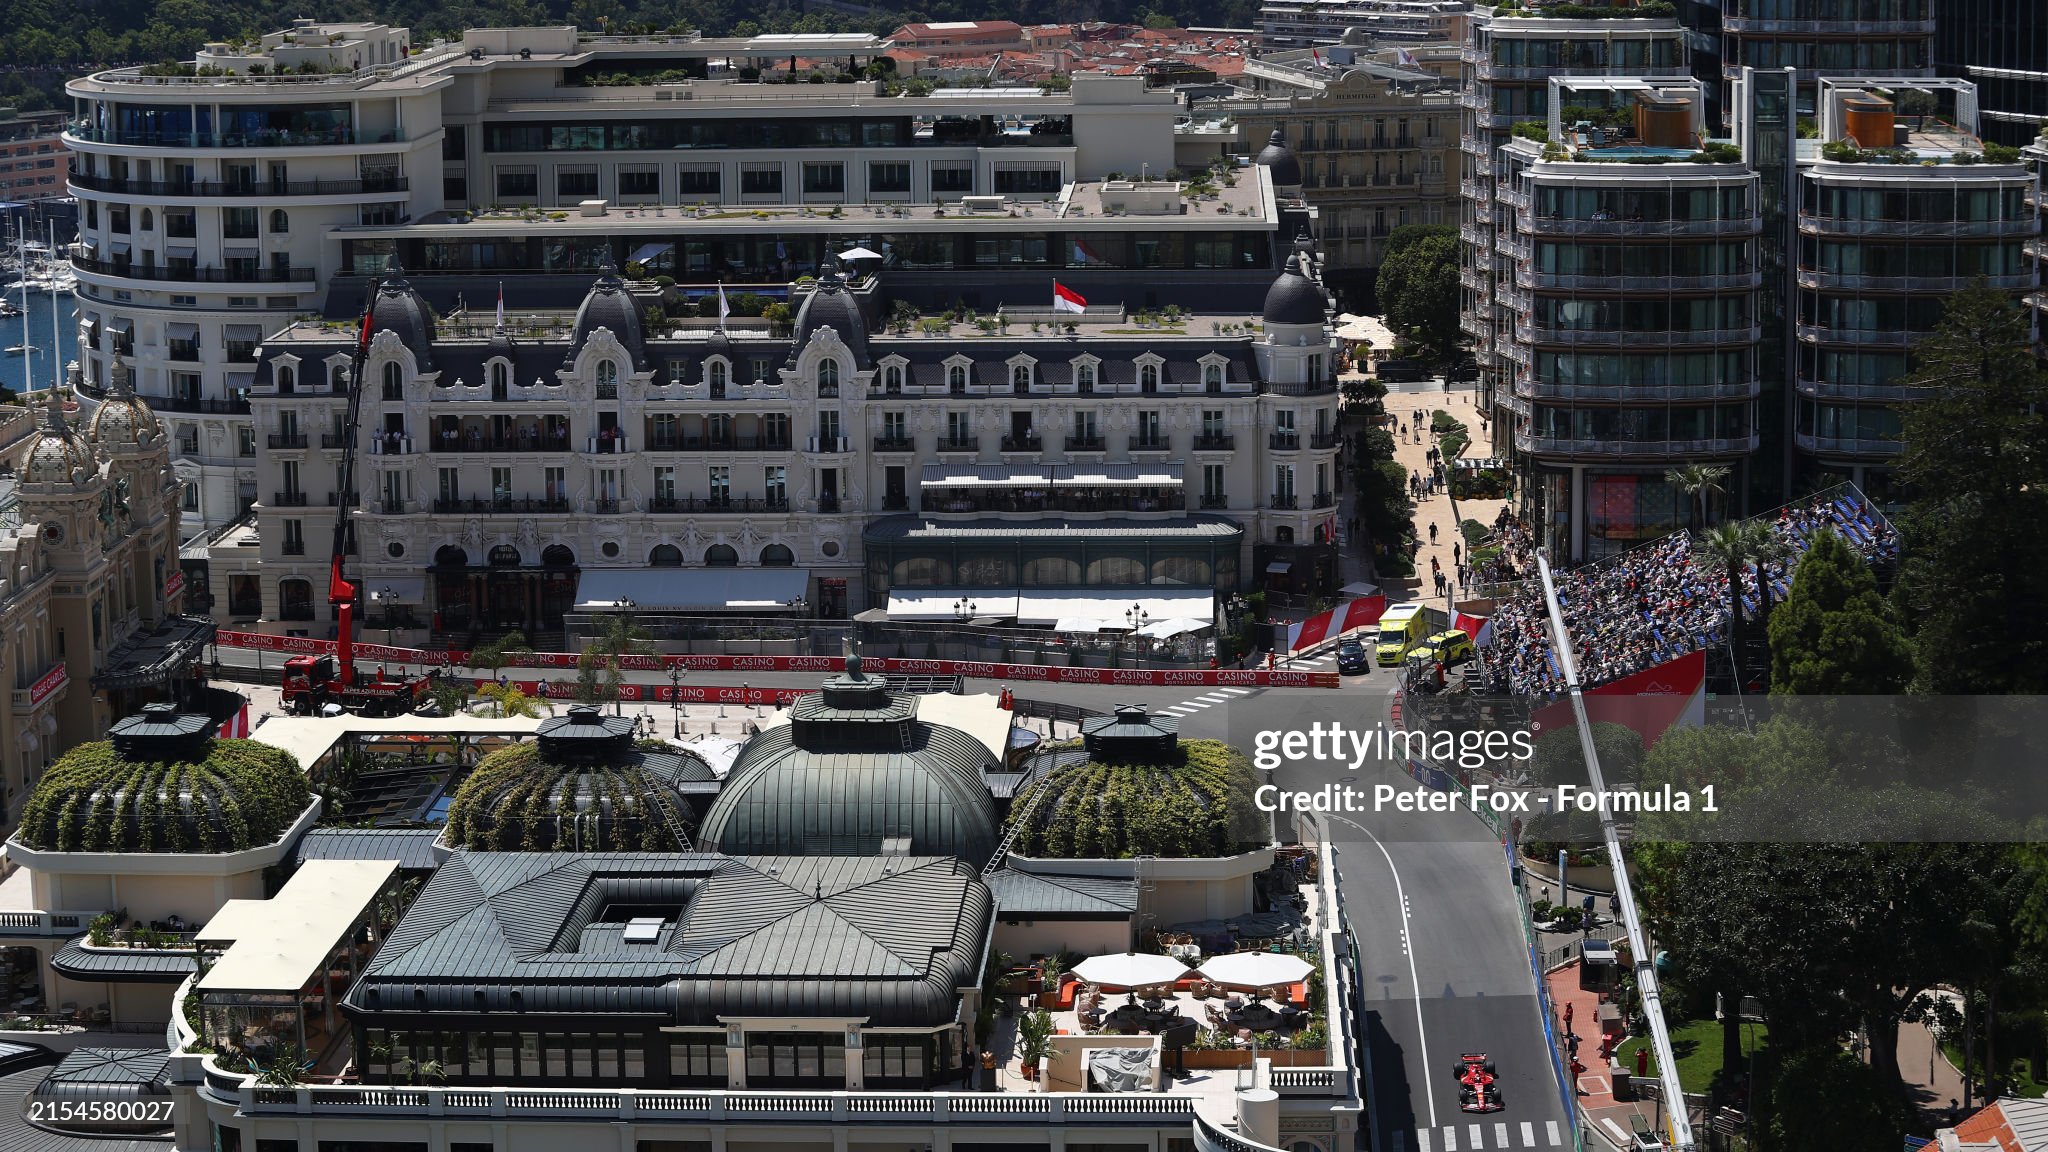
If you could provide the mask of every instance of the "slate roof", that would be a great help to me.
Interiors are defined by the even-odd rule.
[[[464,853],[459,851],[437,872],[344,1002],[351,1015],[512,1012],[646,1016],[679,1025],[716,1025],[724,1015],[862,1017],[873,1025],[928,1026],[952,1020],[959,1010],[955,989],[975,981],[992,906],[988,891],[967,866],[951,858],[726,857],[709,854]],[[614,924],[598,920],[610,904],[679,909],[653,944],[626,944]]]
[[[297,847],[295,865],[312,860],[397,860],[402,871],[432,871],[438,862],[431,848],[443,830],[439,828],[315,828],[302,837]]]
[[[37,1067],[0,1077],[0,1116],[9,1117],[9,1122],[0,1124],[0,1152],[165,1152],[169,1146],[161,1140],[132,1138],[83,1137],[50,1132],[17,1120],[24,1114],[23,1103],[30,1093],[45,1078],[45,1069]]]
[[[60,1086],[88,1086],[99,1091],[93,1096],[80,1098],[104,1098],[106,1089],[116,1087],[143,1089],[164,1084],[170,1052],[160,1049],[93,1048],[78,1048],[67,1055],[49,1074],[44,1088],[36,1093],[41,1098],[66,1095],[51,1090]]]
[[[145,949],[117,949],[99,950],[86,948],[82,937],[67,941],[52,957],[51,967],[68,978],[87,981],[147,984],[179,984],[196,971],[196,961],[190,953]]]
[[[1037,918],[1048,919],[1124,919],[1135,913],[1138,903],[1135,880],[1127,879],[1042,875],[1003,868],[986,877],[999,917],[1007,919]]]

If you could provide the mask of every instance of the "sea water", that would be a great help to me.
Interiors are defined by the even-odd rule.
[[[55,358],[57,376],[61,381],[66,365],[79,358],[77,343],[76,300],[69,289],[53,297],[48,291],[31,287],[28,292],[28,329],[26,342],[40,350],[28,356],[14,355],[0,356],[0,384],[17,393],[27,390],[47,388],[52,383],[51,313],[54,306],[58,317],[59,352]],[[0,348],[24,343],[22,316],[0,317]],[[21,307],[21,288],[16,286],[5,290],[5,297],[16,307]]]

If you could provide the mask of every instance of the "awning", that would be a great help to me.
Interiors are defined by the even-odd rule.
[[[1171,618],[1151,622],[1135,630],[1139,635],[1162,639],[1213,627],[1212,619],[1189,618]]]
[[[652,243],[644,245],[635,251],[630,258],[630,262],[646,263],[660,256],[673,250],[673,243]]]
[[[189,242],[174,242],[166,245],[166,254],[173,257],[196,258],[197,253],[196,244]]]
[[[1086,619],[1102,622],[1102,628],[1122,630],[1131,628],[1130,608],[1138,608],[1154,621],[1172,618],[1213,618],[1214,591],[1208,588],[1134,587],[1104,587],[1072,589],[1025,589],[1020,591],[1016,615],[1020,626],[1056,626],[1062,621]]]
[[[979,466],[971,465],[928,464],[923,466],[921,485],[935,487],[963,487],[1017,485],[1028,484],[1044,486],[1052,483],[1051,470],[1043,468],[1015,468],[992,465]]]
[[[1108,486],[1154,486],[1180,484],[1182,479],[1180,465],[1126,465],[1075,467],[1060,470],[1068,474],[1056,476],[1055,483],[1061,486],[1087,487]]]
[[[893,590],[889,594],[888,617],[891,621],[938,621],[959,622],[961,600],[971,601],[971,617],[1011,618],[1017,614],[1018,592],[1014,589],[975,589],[952,587],[918,587]]]
[[[647,569],[584,569],[579,580],[576,612],[617,612],[624,601],[631,600],[635,612],[676,613],[743,611],[781,613],[796,611],[789,601],[807,598],[810,575],[806,568],[713,568],[703,569],[651,568]]]
[[[1108,627],[1108,622],[1101,620],[1074,618],[1058,620],[1053,627],[1056,632],[1081,633],[1092,633],[1101,631]]]
[[[169,339],[197,339],[199,332],[199,327],[196,323],[171,322],[166,325],[166,332]]]
[[[127,689],[157,684],[181,675],[203,655],[205,647],[216,639],[216,623],[208,617],[181,615],[168,617],[151,630],[134,632],[111,651],[102,669],[90,678],[94,687],[104,689]]]
[[[328,956],[345,940],[369,905],[391,880],[399,867],[397,860],[315,860],[302,865],[275,896],[267,900],[236,899],[225,904],[195,937],[201,943],[230,945],[197,985],[199,992],[294,994],[320,976]]]
[[[369,602],[374,603],[386,603],[423,604],[425,600],[426,581],[424,576],[381,577],[363,577],[364,582],[374,581],[369,593]]]
[[[132,246],[130,241],[117,239],[109,242],[110,251],[117,255],[126,255],[131,253]]]
[[[1270,561],[1265,570],[1267,575],[1285,575],[1291,570],[1291,561]]]
[[[261,341],[264,336],[263,326],[259,324],[229,324],[224,326],[224,338],[233,341]]]
[[[117,316],[109,320],[109,328],[116,333],[125,336],[132,336],[133,330],[133,318]]]
[[[1182,483],[1182,466],[1177,464],[1060,465],[1047,467],[953,464],[924,464],[920,484],[930,487],[1028,486],[1085,487],[1117,486],[1124,487],[1173,485]]]

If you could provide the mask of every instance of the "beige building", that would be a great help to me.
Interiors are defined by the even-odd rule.
[[[1346,307],[1359,310],[1371,293],[1385,238],[1404,224],[1453,224],[1458,219],[1460,156],[1457,146],[1458,107],[1455,95],[1434,76],[1416,69],[1373,62],[1354,46],[1340,45],[1320,50],[1274,53],[1249,61],[1239,82],[1246,94],[1226,101],[1204,102],[1205,114],[1226,113],[1236,124],[1239,149],[1254,153],[1280,138],[1298,160],[1303,198],[1318,211],[1328,285]]]

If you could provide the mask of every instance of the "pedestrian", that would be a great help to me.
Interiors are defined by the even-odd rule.
[[[1545,883],[1540,890],[1542,903],[1549,904],[1551,897],[1551,888]]]
[[[1454,562],[1458,562],[1462,559],[1460,543],[1454,542],[1453,550]]]
[[[1621,917],[1621,904],[1617,894],[1609,896],[1609,905],[1610,915],[1618,922]]]
[[[1567,1002],[1564,1007],[1563,1018],[1565,1027],[1568,1032],[1571,1028],[1574,1017],[1574,1006],[1571,1002]]]
[[[1438,558],[1432,556],[1431,563],[1432,573],[1441,576],[1441,571],[1440,562]]]
[[[1436,543],[1438,536],[1438,526],[1432,521],[1428,527],[1429,537],[1432,544]]]

